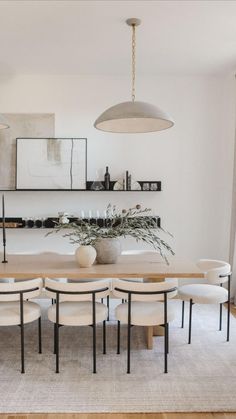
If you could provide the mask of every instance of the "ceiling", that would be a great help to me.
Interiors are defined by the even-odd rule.
[[[236,66],[236,1],[201,0],[143,1],[110,0],[104,1],[78,1],[62,0],[42,1],[0,0],[0,74],[56,74],[65,75],[69,74],[127,75],[130,70],[130,45],[131,37],[130,28],[123,22],[130,17],[138,17],[142,19],[142,24],[137,30],[137,56],[138,74],[152,75],[159,74],[224,74],[235,72]]]

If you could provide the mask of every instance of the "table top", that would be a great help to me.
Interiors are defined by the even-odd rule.
[[[32,279],[36,277],[47,278],[45,277],[56,278],[85,279],[104,278],[147,278],[159,280],[165,278],[203,278],[204,274],[199,269],[194,262],[183,258],[178,258],[177,256],[169,257],[169,265],[162,259],[158,253],[146,253],[143,255],[121,255],[116,264],[109,264],[105,265],[95,264],[89,268],[80,268],[75,259],[74,255],[63,255],[50,252],[32,255],[8,254],[7,257],[8,263],[0,263],[0,278]]]

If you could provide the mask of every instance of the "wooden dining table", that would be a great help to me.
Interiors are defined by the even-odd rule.
[[[168,263],[157,253],[152,252],[143,254],[121,255],[116,264],[109,264],[103,265],[99,264],[95,264],[88,268],[83,268],[79,267],[74,255],[61,254],[50,252],[36,254],[11,254],[7,255],[8,263],[0,263],[0,278],[14,278],[15,280],[30,279],[37,277],[44,278],[67,278],[71,280],[91,280],[103,278],[142,278],[147,281],[155,281],[159,282],[167,278],[204,278],[204,274],[197,266],[194,262],[185,258],[174,256],[168,257]],[[152,349],[153,345],[153,335],[158,335],[162,334],[162,328],[158,327],[147,327],[147,345],[148,349]]]
[[[95,264],[88,268],[81,268],[76,261],[74,255],[61,254],[50,252],[35,254],[7,254],[8,263],[0,263],[0,278],[31,279],[36,277],[47,278],[59,278],[82,279],[93,280],[97,278],[147,278],[153,281],[159,281],[165,278],[203,278],[204,275],[193,261],[175,256],[168,257],[168,264],[161,257],[158,253],[150,252],[150,253],[130,255],[121,255],[116,264],[109,264],[103,265],[99,264]]]

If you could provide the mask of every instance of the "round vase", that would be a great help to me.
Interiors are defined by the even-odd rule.
[[[80,267],[84,267],[84,268],[92,266],[96,258],[96,251],[94,247],[90,245],[82,245],[76,250],[75,255],[76,261],[77,261]]]
[[[100,264],[113,264],[117,262],[117,260],[121,253],[121,245],[119,239],[115,238],[100,238],[102,239],[98,239],[95,243],[95,247],[97,254],[97,262]]]

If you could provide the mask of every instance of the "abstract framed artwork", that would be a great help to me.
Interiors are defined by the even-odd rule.
[[[16,138],[19,137],[29,138],[27,137],[51,138],[55,136],[55,115],[51,113],[8,113],[3,115],[9,124],[10,129],[0,130],[0,190],[16,190]]]
[[[85,190],[87,179],[87,138],[16,138],[17,149],[16,168],[16,190]]]

